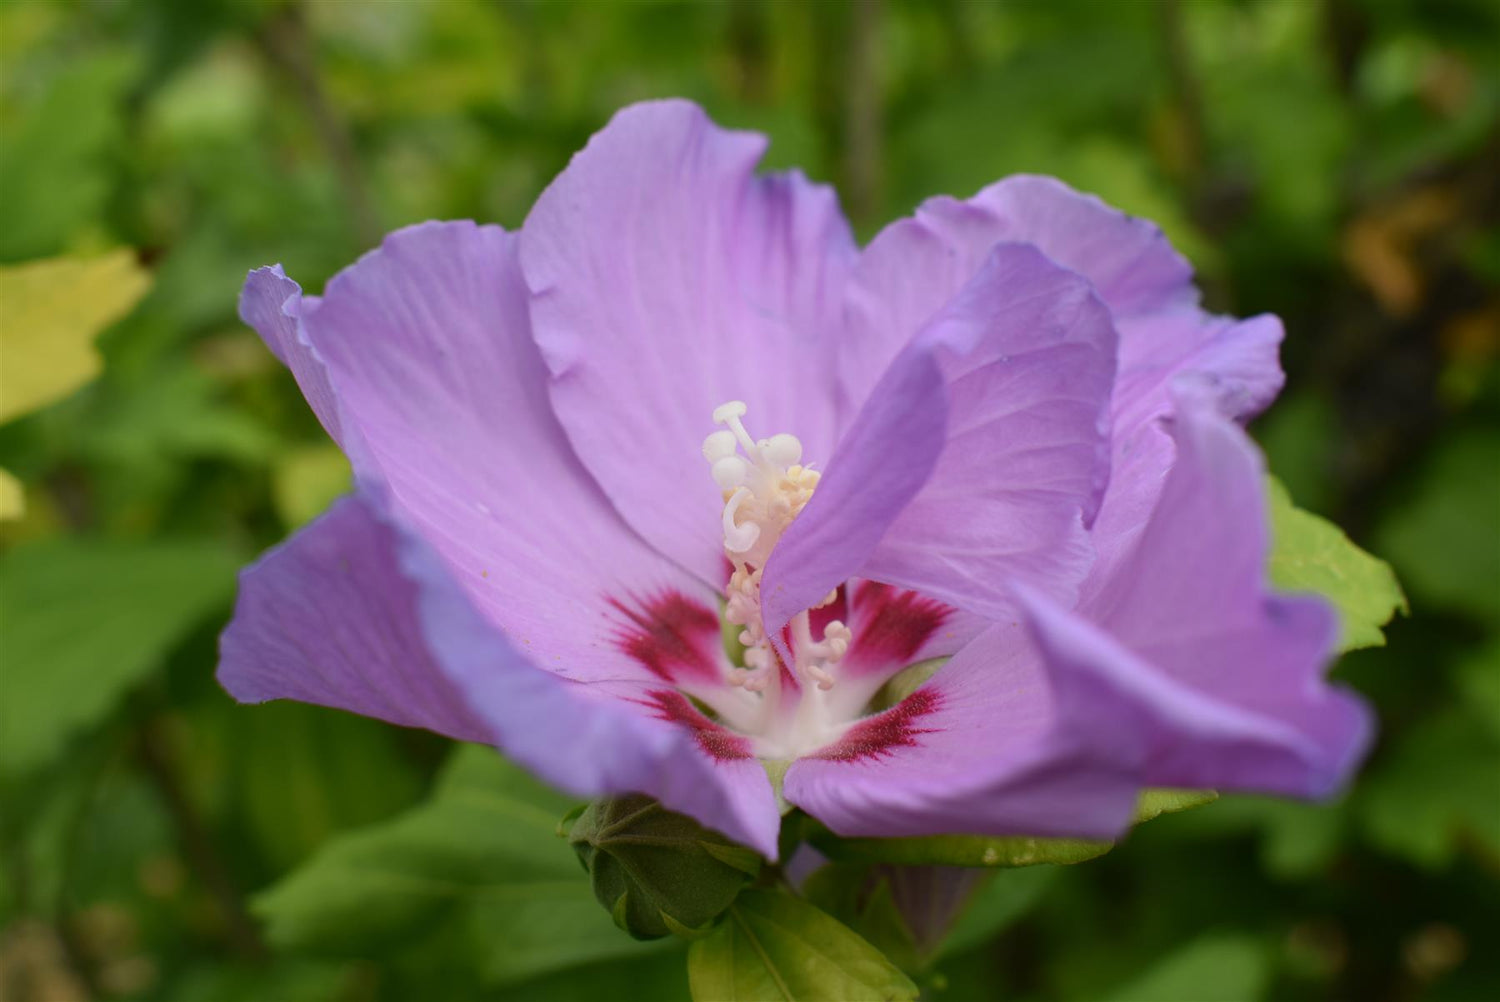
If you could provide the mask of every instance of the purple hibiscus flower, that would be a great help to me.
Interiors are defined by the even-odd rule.
[[[518,234],[469,223],[424,224],[397,232],[311,298],[274,267],[250,274],[240,312],[287,365],[355,471],[355,491],[244,573],[235,617],[222,638],[221,682],[241,701],[296,698],[497,746],[547,780],[581,795],[639,790],[771,856],[781,817],[766,764],[785,765],[783,795],[840,834],[874,836],[948,832],[1113,837],[1127,824],[1140,787],[1182,785],[1320,797],[1335,789],[1365,750],[1370,724],[1361,704],[1322,681],[1335,639],[1334,615],[1322,600],[1268,595],[1263,567],[1268,544],[1261,458],[1238,425],[1279,391],[1278,321],[1214,317],[1199,309],[1190,270],[1157,229],[1045,178],[1010,177],[966,201],[936,198],[859,249],[830,190],[794,173],[756,175],[764,138],[716,128],[695,105],[670,100],[622,110],[545,191]],[[951,660],[896,705],[873,713],[870,700],[903,668],[939,657]]]

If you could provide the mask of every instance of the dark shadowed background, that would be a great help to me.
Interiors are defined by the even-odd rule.
[[[1160,223],[1193,262],[1213,308],[1285,318],[1287,393],[1253,428],[1292,495],[1397,567],[1413,612],[1388,630],[1388,646],[1349,655],[1337,672],[1379,707],[1381,741],[1349,797],[1324,807],[1235,798],[1145,825],[1109,856],[1077,867],[1009,871],[1011,914],[998,935],[959,945],[926,982],[931,999],[1172,1001],[1500,999],[1500,11],[1491,0],[1288,0],[1169,2],[554,3],[429,0],[38,2],[0,3],[0,264],[128,251],[69,280],[70,294],[35,306],[23,283],[0,286],[6,326],[103,302],[102,366],[0,424],[0,463],[24,488],[23,513],[2,524],[4,609],[0,741],[0,998],[52,1002],[91,998],[168,1000],[667,999],[687,993],[680,948],[611,939],[589,952],[549,955],[545,921],[526,909],[536,872],[582,880],[566,846],[545,831],[552,800],[534,790],[535,858],[416,887],[394,886],[380,849],[422,828],[520,824],[449,819],[432,791],[448,742],[305,706],[235,707],[213,681],[216,635],[229,613],[236,568],[316,513],[347,484],[347,471],[276,361],[234,317],[237,290],[248,268],[278,261],[311,292],[395,226],[462,216],[517,226],[546,182],[620,104],[660,95],[694,97],[722,122],[771,134],[770,162],[834,182],[863,237],[934,193],[965,195],[1010,171],[1048,172]],[[25,356],[52,375],[78,368],[59,347]],[[319,882],[265,895],[286,876],[311,864]],[[306,903],[353,902],[337,922]]]

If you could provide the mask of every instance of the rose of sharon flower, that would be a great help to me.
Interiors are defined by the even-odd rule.
[[[1362,704],[1322,680],[1335,640],[1335,616],[1322,600],[1269,595],[1263,568],[1268,541],[1261,458],[1239,426],[1279,391],[1278,321],[1214,317],[1199,309],[1189,267],[1155,228],[1046,178],[1010,177],[966,201],[936,197],[859,249],[830,191],[796,172],[756,175],[764,137],[719,129],[693,104],[671,100],[623,109],[545,191],[518,234],[470,223],[430,223],[399,231],[311,298],[273,266],[249,275],[240,312],[285,363],[355,471],[355,491],[244,573],[235,617],[222,638],[221,682],[241,701],[296,698],[496,746],[552,783],[580,795],[637,790],[773,857],[781,813],[765,764],[785,765],[783,796],[842,835],[1002,834],[1113,837],[1127,825],[1141,787],[1202,787],[1316,797],[1333,792],[1363,753],[1370,727]],[[929,680],[882,713],[870,701],[904,667],[950,657]]]

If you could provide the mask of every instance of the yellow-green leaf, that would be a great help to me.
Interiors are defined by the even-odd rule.
[[[1169,789],[1143,789],[1138,800],[1134,821],[1136,825],[1153,819],[1163,814],[1180,812],[1210,803],[1218,799],[1218,792],[1210,790]]]
[[[273,468],[273,500],[277,513],[288,526],[297,527],[309,521],[325,509],[335,499],[349,490],[352,478],[348,461],[337,447],[330,443],[305,446],[291,450],[278,460]]]
[[[24,497],[22,485],[14,476],[0,467],[0,521],[18,518],[24,513]]]
[[[130,250],[119,250],[95,259],[55,258],[0,268],[0,379],[0,422],[61,399],[98,375],[102,363],[94,344],[96,336],[131,310],[149,288],[150,278]]]
[[[1272,477],[1269,481],[1270,510],[1274,542],[1268,566],[1272,583],[1281,590],[1319,593],[1335,605],[1341,622],[1341,650],[1384,645],[1384,637],[1380,627],[1388,623],[1396,611],[1407,611],[1406,599],[1390,566],[1356,546],[1335,524],[1295,507],[1285,487]]]

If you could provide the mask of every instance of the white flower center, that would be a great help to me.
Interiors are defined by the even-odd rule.
[[[727,427],[709,434],[703,444],[703,453],[725,500],[722,516],[725,552],[734,567],[727,589],[726,620],[742,628],[738,638],[745,649],[744,665],[735,669],[729,681],[758,705],[752,730],[760,736],[768,757],[790,756],[820,746],[837,737],[847,724],[831,720],[822,694],[836,683],[836,666],[848,649],[852,633],[841,621],[828,621],[819,640],[813,637],[809,614],[805,610],[791,621],[789,646],[796,664],[788,666],[801,684],[802,694],[793,713],[782,713],[780,661],[764,629],[760,592],[762,568],[782,534],[809,501],[820,478],[819,472],[801,463],[802,444],[794,435],[782,433],[760,441],[752,438],[741,420],[748,410],[745,402],[730,401],[713,410],[713,421]],[[835,589],[816,608],[831,604],[838,597]]]

